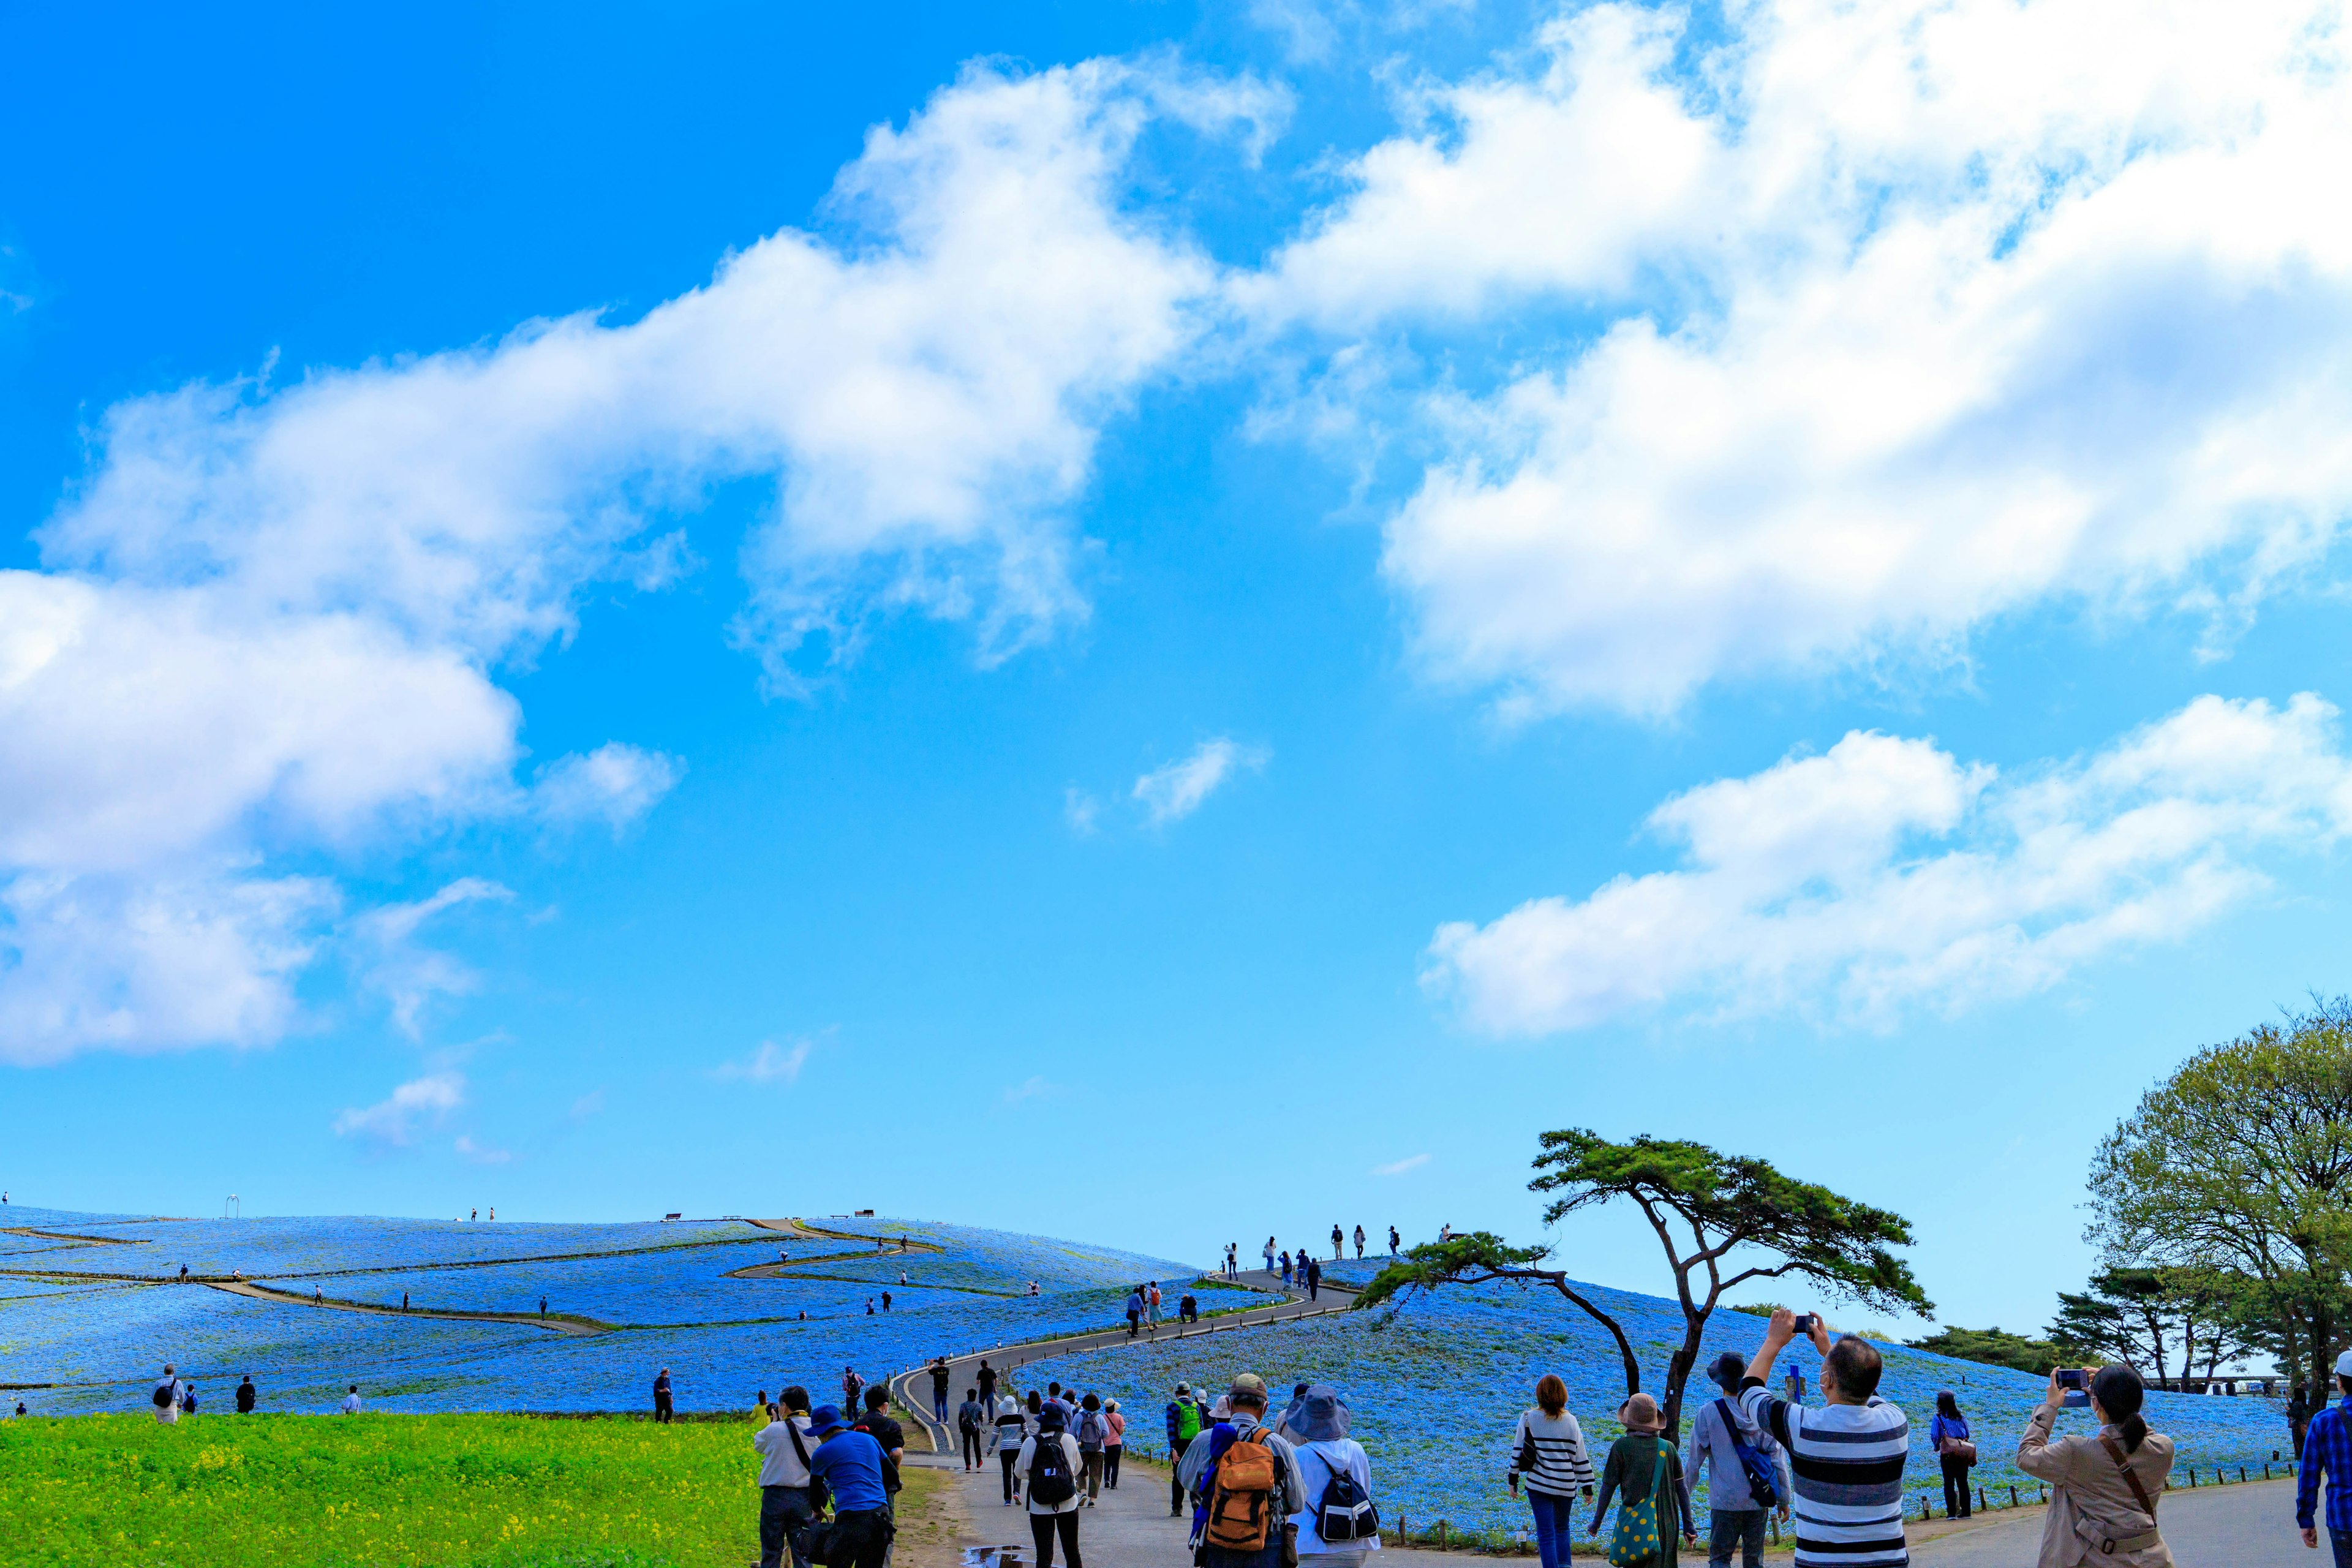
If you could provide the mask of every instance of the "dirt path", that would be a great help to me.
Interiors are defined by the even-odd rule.
[[[60,1241],[102,1245],[142,1245],[149,1238],[105,1237],[45,1230],[31,1227],[0,1226],[0,1234]]]
[[[533,1327],[568,1336],[589,1337],[613,1331],[617,1326],[570,1316],[490,1313],[417,1309],[406,1310],[394,1307],[304,1296],[250,1282],[205,1280],[201,1282],[211,1289],[271,1302],[368,1314],[475,1322],[503,1322]]]

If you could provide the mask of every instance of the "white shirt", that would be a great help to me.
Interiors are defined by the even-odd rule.
[[[1318,1534],[1319,1509],[1322,1495],[1337,1470],[1346,1469],[1366,1499],[1371,1496],[1368,1455],[1359,1443],[1350,1438],[1300,1443],[1293,1438],[1295,1451],[1300,1461],[1300,1475],[1307,1495],[1307,1504],[1291,1521],[1299,1527],[1297,1547],[1300,1555],[1336,1553],[1360,1554],[1381,1544],[1377,1537],[1326,1543]]]
[[[360,1395],[355,1392],[348,1394],[341,1406],[341,1414],[358,1414],[362,1407],[362,1400]]]
[[[1015,1461],[1016,1481],[1026,1489],[1025,1505],[1030,1514],[1054,1514],[1074,1512],[1083,1505],[1086,1494],[1082,1478],[1084,1473],[1076,1439],[1066,1431],[1058,1434],[1039,1434],[1024,1439]],[[1073,1483],[1073,1496],[1058,1504],[1040,1505],[1028,1484],[1036,1450],[1040,1442],[1058,1440],[1067,1460]]]
[[[807,1487],[810,1480],[809,1469],[793,1446],[793,1436],[797,1433],[803,1450],[813,1450],[815,1446],[810,1436],[812,1420],[807,1415],[796,1414],[785,1419],[770,1423],[753,1436],[752,1445],[763,1458],[758,1484],[763,1488],[770,1486]]]

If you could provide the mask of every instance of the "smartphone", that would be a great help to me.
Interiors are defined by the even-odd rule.
[[[1814,1316],[1810,1314],[1801,1314],[1794,1317],[1792,1328],[1795,1334],[1801,1337],[1810,1336],[1815,1321]]]
[[[2079,1369],[2061,1369],[2055,1374],[2057,1383],[2062,1391],[2062,1407],[2077,1408],[2086,1407],[2089,1401],[2084,1373]]]

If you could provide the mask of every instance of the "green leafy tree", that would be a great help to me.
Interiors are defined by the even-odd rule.
[[[1910,1347],[1957,1359],[2005,1367],[2042,1376],[2056,1364],[2079,1363],[2081,1358],[2069,1357],[2060,1346],[2049,1339],[2036,1339],[2003,1331],[1997,1326],[1984,1331],[1949,1326],[1927,1338],[1906,1342]]]
[[[2199,1052],[2147,1093],[2101,1144],[2091,1168],[2092,1239],[2113,1263],[2227,1275],[2240,1338],[2272,1348],[2290,1378],[2322,1377],[2352,1324],[2352,999],[2338,998]]]
[[[1633,1203],[1647,1218],[1665,1254],[1685,1323],[1685,1338],[1668,1360],[1663,1405],[1670,1430],[1677,1429],[1682,1396],[1708,1320],[1727,1292],[1755,1279],[1803,1278],[1837,1298],[1925,1316],[1934,1310],[1903,1262],[1887,1249],[1911,1243],[1910,1226],[1900,1216],[1784,1175],[1762,1159],[1725,1155],[1701,1143],[1642,1136],[1622,1144],[1574,1129],[1542,1133],[1530,1190],[1553,1195],[1544,1214],[1547,1225],[1620,1200]],[[1552,1271],[1537,1268],[1549,1248],[1514,1248],[1484,1236],[1479,1247],[1449,1254],[1450,1243],[1421,1247],[1378,1276],[1358,1303],[1368,1306],[1405,1289],[1508,1279],[1552,1286],[1611,1330],[1623,1360],[1629,1394],[1640,1389],[1640,1365],[1620,1325]]]

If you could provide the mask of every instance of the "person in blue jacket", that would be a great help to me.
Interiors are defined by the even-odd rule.
[[[808,1462],[811,1474],[824,1480],[833,1499],[835,1541],[827,1561],[857,1568],[883,1568],[894,1532],[884,1480],[883,1450],[873,1436],[853,1429],[837,1405],[819,1406],[811,1418],[810,1435],[819,1441]]]

